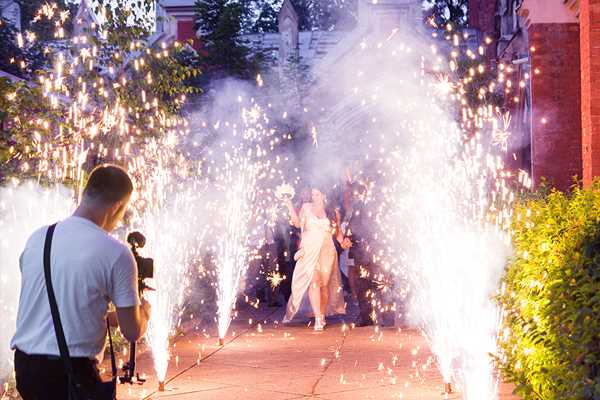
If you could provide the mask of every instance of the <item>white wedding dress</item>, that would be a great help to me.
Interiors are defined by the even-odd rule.
[[[287,305],[286,313],[283,322],[290,322],[297,313],[310,317],[314,316],[308,300],[308,293],[309,287],[313,281],[314,274],[319,273],[322,285],[328,287],[329,297],[325,315],[345,314],[345,305],[336,249],[333,241],[330,220],[326,218],[318,218],[307,206],[300,216],[302,231],[300,248],[296,256],[297,260],[292,279],[292,293]]]

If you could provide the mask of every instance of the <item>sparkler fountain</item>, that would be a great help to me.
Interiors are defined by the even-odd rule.
[[[20,280],[19,257],[30,234],[36,229],[64,218],[73,210],[74,202],[74,192],[61,186],[55,186],[48,188],[43,188],[32,182],[20,183],[15,180],[8,187],[0,188],[0,310],[2,311],[4,328],[0,333],[0,383],[4,383],[4,379],[11,375],[13,354],[9,346],[9,342],[13,335],[16,324],[17,304],[19,296]]]
[[[231,313],[236,301],[239,285],[247,267],[248,249],[247,241],[249,236],[248,231],[250,219],[252,215],[252,206],[254,186],[256,182],[256,169],[246,157],[239,158],[235,155],[227,161],[228,166],[224,178],[228,184],[225,193],[225,207],[223,208],[224,230],[218,245],[218,326],[219,344],[224,346],[224,340],[231,321]]]
[[[20,119],[31,118],[32,144],[25,149],[12,149],[15,160],[22,160],[19,165],[22,173],[43,182],[63,182],[74,187],[76,193],[64,205],[56,206],[52,196],[39,196],[36,211],[44,210],[39,216],[26,211],[27,202],[12,204],[16,197],[1,198],[3,205],[2,213],[9,212],[9,219],[2,217],[0,224],[3,233],[17,231],[29,234],[36,228],[65,216],[80,196],[87,169],[92,165],[103,162],[114,162],[125,166],[135,181],[136,192],[132,201],[133,212],[132,225],[146,234],[148,241],[147,251],[155,258],[157,265],[155,287],[159,290],[150,296],[154,311],[148,335],[152,346],[159,380],[165,380],[168,356],[169,337],[179,322],[179,309],[187,284],[187,267],[193,262],[205,232],[200,227],[204,225],[198,219],[206,215],[198,209],[203,189],[199,177],[189,177],[197,172],[193,162],[188,159],[178,146],[181,137],[188,133],[186,121],[176,114],[186,96],[171,97],[169,107],[160,103],[168,97],[162,96],[153,78],[152,64],[173,61],[175,53],[181,49],[180,44],[156,46],[132,35],[131,43],[121,46],[105,42],[107,36],[94,34],[94,28],[102,31],[106,26],[84,27],[82,35],[65,38],[64,24],[69,18],[69,11],[60,11],[56,4],[45,4],[37,13],[34,21],[46,21],[55,28],[55,38],[64,40],[59,47],[47,48],[53,67],[36,77],[41,94],[40,101],[53,111],[43,115],[18,115]],[[22,250],[24,239],[19,235],[3,236],[3,247],[10,249],[11,257],[3,257],[2,276],[18,276],[15,252]],[[35,42],[35,35],[28,35],[23,46]],[[132,23],[144,22],[146,15],[128,20]],[[118,27],[131,35],[130,25]],[[11,273],[5,270],[4,260],[10,263]],[[112,15],[108,9],[103,9],[104,16]],[[122,98],[130,94],[124,106]]]
[[[447,64],[435,45],[413,36],[396,31],[382,40],[372,37],[365,38],[356,51],[350,63],[336,67],[336,77],[325,84],[344,102],[332,119],[345,133],[344,142],[357,141],[361,152],[353,153],[345,148],[345,156],[363,167],[356,175],[367,182],[377,228],[374,258],[389,273],[408,281],[409,289],[405,300],[415,323],[429,340],[448,392],[455,383],[465,400],[496,399],[497,380],[489,353],[495,353],[500,314],[491,297],[499,288],[499,281],[508,253],[506,227],[511,215],[511,203],[515,199],[508,183],[516,176],[504,170],[501,151],[493,147],[494,139],[485,135],[498,126],[495,107],[483,105],[475,111],[463,108],[463,120],[458,122],[451,111],[467,104],[459,76],[455,82],[456,60]],[[336,154],[333,149],[325,149],[327,155]],[[321,136],[321,143],[328,144],[328,138]],[[457,54],[465,50],[453,49]]]
[[[189,273],[196,260],[201,257],[200,253],[207,231],[204,211],[202,198],[203,190],[202,184],[188,179],[178,183],[167,173],[166,179],[172,181],[164,187],[155,187],[154,199],[133,224],[147,235],[146,252],[154,258],[156,267],[151,285],[154,290],[146,292],[146,296],[152,307],[152,315],[147,334],[148,342],[152,349],[155,369],[159,383],[164,388],[170,354],[170,339],[181,322],[182,304],[190,282]],[[156,169],[162,174],[169,170]],[[156,178],[153,183],[162,181]]]
[[[269,163],[265,159],[269,149],[269,142],[263,143],[270,139],[273,132],[267,129],[268,120],[259,106],[254,104],[242,111],[241,131],[237,131],[238,125],[234,124],[232,136],[225,139],[222,145],[225,153],[221,165],[217,168],[216,187],[222,198],[217,210],[219,218],[216,229],[220,232],[217,245],[217,295],[219,344],[223,345],[232,317],[241,281],[247,270],[250,251],[249,242],[251,226],[251,221],[256,221],[256,225],[260,225],[257,196],[259,192],[258,182],[265,176]]]

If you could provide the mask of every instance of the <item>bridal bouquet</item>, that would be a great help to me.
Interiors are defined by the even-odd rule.
[[[283,184],[278,186],[275,191],[275,195],[279,200],[288,199],[292,199],[295,195],[295,191],[293,187],[290,185],[285,183]]]

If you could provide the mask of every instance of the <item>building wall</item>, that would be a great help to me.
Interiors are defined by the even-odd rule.
[[[513,81],[521,80],[526,73],[531,77],[511,107],[511,99],[507,99],[507,107],[518,120],[513,126],[513,135],[517,133],[518,138],[511,138],[515,150],[522,150],[516,155],[529,164],[534,183],[538,184],[545,178],[560,190],[568,190],[572,185],[574,176],[581,178],[589,185],[593,176],[600,176],[600,24],[600,0],[581,0],[581,27],[572,3],[568,8],[563,0],[471,0],[472,12],[470,23],[488,35],[492,35],[496,45],[496,54],[489,55],[491,65],[499,63],[507,65],[513,64]],[[527,148],[528,131],[531,147]]]
[[[493,60],[496,56],[495,44],[498,37],[498,26],[496,14],[498,0],[469,0],[469,12],[468,21],[469,27],[477,29],[481,32],[482,36],[481,41],[488,37],[494,40],[494,41],[488,48],[487,56]]]
[[[533,74],[531,79],[532,101],[532,172],[535,184],[539,184],[542,177],[546,178],[556,187],[561,190],[567,190],[571,187],[573,176],[582,177],[581,132],[581,91],[579,45],[579,25],[575,23],[535,23],[529,26],[529,43],[532,47],[531,56],[531,68],[539,70],[539,74]]]
[[[190,19],[181,19],[177,21],[177,34],[176,36],[178,41],[184,42],[190,39],[194,40],[193,41],[193,48],[199,51],[201,47],[200,40],[197,38],[196,31],[194,28],[194,21]]]
[[[511,121],[507,163],[510,168],[523,170],[530,174],[532,161],[531,150],[532,125],[531,114],[531,65],[529,51],[529,35],[523,19],[517,12],[519,0],[498,0],[496,14],[498,30],[496,48],[497,63],[506,66],[504,70],[506,77],[512,81],[514,85],[519,85],[519,90],[512,96],[506,98],[504,106],[511,113]]]
[[[582,121],[583,169],[583,175],[584,185],[589,186],[594,177],[600,176],[600,0],[580,1],[580,29],[581,59]]]

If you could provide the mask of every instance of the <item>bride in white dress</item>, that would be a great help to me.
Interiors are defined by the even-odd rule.
[[[333,240],[333,236],[336,232],[325,212],[325,199],[322,193],[317,189],[312,189],[312,202],[303,205],[299,214],[295,210],[290,200],[286,201],[291,217],[291,223],[302,230],[300,248],[294,257],[297,261],[292,278],[292,293],[287,305],[286,314],[283,321],[285,323],[291,321],[300,309],[304,299],[308,297],[315,320],[314,329],[321,332],[326,324],[325,315],[345,314],[345,307],[337,254]],[[347,240],[341,240],[341,235],[335,235],[341,242],[343,248],[349,248],[352,244]]]

